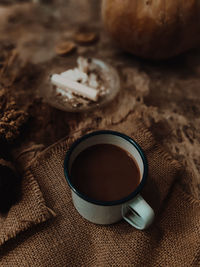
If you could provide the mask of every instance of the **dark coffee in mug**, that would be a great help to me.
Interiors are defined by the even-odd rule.
[[[81,193],[95,200],[104,201],[115,201],[126,197],[134,191],[138,186],[140,182],[141,177],[139,168],[136,162],[133,158],[128,152],[121,148],[117,146],[110,144],[99,144],[88,147],[77,156],[72,165],[70,174],[72,183],[77,190]]]

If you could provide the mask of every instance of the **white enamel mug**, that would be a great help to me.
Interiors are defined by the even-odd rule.
[[[71,189],[73,203],[79,214],[89,221],[98,224],[106,225],[115,223],[123,219],[127,221],[132,226],[138,229],[145,229],[153,222],[154,216],[154,211],[142,197],[140,193],[144,185],[147,178],[148,166],[146,158],[140,146],[131,138],[121,133],[108,130],[101,130],[103,131],[98,131],[87,134],[75,141],[67,152],[64,163],[64,171],[66,179]],[[137,188],[130,194],[125,197],[125,198],[114,201],[101,201],[93,199],[83,194],[77,190],[76,185],[73,184],[70,177],[70,173],[72,164],[77,156],[85,149],[96,144],[113,144],[127,151],[134,159],[137,163],[140,171],[140,182]]]

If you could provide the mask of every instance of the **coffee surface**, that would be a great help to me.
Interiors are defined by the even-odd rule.
[[[71,172],[71,177],[72,183],[78,191],[87,196],[93,199],[101,201],[113,201],[121,199],[129,195],[136,189],[140,182],[140,173],[139,168],[137,164],[133,158],[124,150],[117,146],[110,144],[97,144],[89,147],[80,153],[74,161],[72,165]]]

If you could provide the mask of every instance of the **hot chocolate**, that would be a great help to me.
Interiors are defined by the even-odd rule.
[[[123,149],[115,145],[109,144],[98,144],[89,147],[82,151],[73,162],[70,175],[73,186],[81,193],[95,200],[102,201],[113,201],[121,199],[128,196],[130,194],[137,188],[140,182],[141,178],[139,168],[133,157],[127,152]]]

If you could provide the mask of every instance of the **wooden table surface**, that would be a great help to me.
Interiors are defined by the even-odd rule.
[[[31,118],[21,143],[27,145],[31,143],[42,144],[46,147],[63,137],[79,127],[89,127],[93,121],[97,122],[104,116],[111,114],[110,119],[112,123],[122,120],[132,111],[137,115],[152,132],[156,139],[175,158],[183,164],[185,168],[194,171],[194,177],[187,188],[196,198],[200,198],[200,63],[200,49],[195,49],[173,59],[162,62],[152,62],[143,60],[125,53],[118,48],[116,44],[112,42],[104,30],[101,20],[100,1],[87,0],[27,1],[8,1],[0,1],[0,45],[13,44],[19,53],[16,69],[21,74],[12,87],[10,93],[15,97],[18,104],[30,114]],[[79,55],[99,58],[109,63],[118,70],[121,80],[121,91],[118,97],[106,107],[90,113],[69,113],[58,110],[50,106],[41,99],[40,91],[47,76],[51,73],[68,69],[76,64],[76,60]],[[77,51],[65,57],[60,57],[55,54],[54,46],[61,40],[72,40],[76,31],[93,31],[99,35],[99,41],[89,46],[78,46]]]

